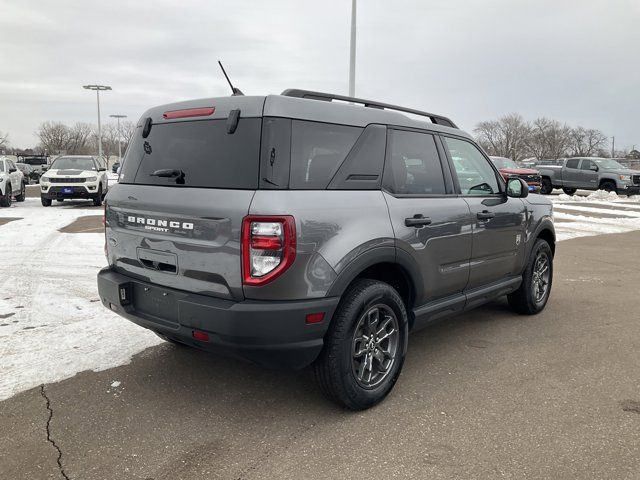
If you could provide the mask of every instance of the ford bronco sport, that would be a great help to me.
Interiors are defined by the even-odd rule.
[[[398,379],[406,353],[408,333],[439,319],[506,295],[515,312],[535,315],[545,307],[551,290],[555,240],[551,203],[540,195],[529,195],[525,181],[514,177],[505,181],[484,152],[447,117],[366,100],[300,90],[287,90],[280,95],[223,97],[153,107],[142,116],[123,163],[119,183],[110,189],[105,206],[105,250],[109,266],[98,273],[99,298],[107,308],[175,343],[233,355],[270,367],[301,368],[312,365],[322,391],[350,409],[365,409],[384,399]]]

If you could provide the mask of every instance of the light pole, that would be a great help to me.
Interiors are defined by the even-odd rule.
[[[349,96],[354,97],[355,95],[355,72],[356,50],[356,12],[357,8],[356,4],[356,0],[352,0],[351,30],[350,45],[350,57],[349,80]]]
[[[100,102],[99,91],[113,90],[110,86],[100,85],[86,85],[82,87],[88,90],[92,90],[96,91],[97,97],[98,124],[98,154],[101,158],[102,154],[101,131]]]
[[[120,119],[125,118],[128,116],[126,115],[117,114],[113,114],[109,116],[112,118],[116,118],[117,120],[118,142],[118,161],[121,165],[121,136],[120,123]]]

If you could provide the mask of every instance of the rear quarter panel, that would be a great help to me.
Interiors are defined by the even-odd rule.
[[[325,297],[338,276],[356,257],[369,250],[381,246],[394,247],[394,236],[386,204],[381,191],[298,190],[258,190],[255,195],[249,213],[253,215],[292,215],[296,220],[297,252],[294,264],[279,277],[269,284],[258,287],[244,286],[245,298],[288,300]]]

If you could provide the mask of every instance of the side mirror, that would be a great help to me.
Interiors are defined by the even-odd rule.
[[[516,177],[510,177],[507,181],[506,189],[506,193],[508,197],[517,198],[523,198],[527,197],[529,192],[527,183],[523,179]]]
[[[9,171],[9,173],[13,173],[17,171],[17,168],[10,168]]]

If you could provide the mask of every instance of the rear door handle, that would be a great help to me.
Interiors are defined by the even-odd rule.
[[[477,218],[480,220],[487,220],[491,219],[495,217],[495,213],[491,212],[490,212],[487,210],[483,210],[482,212],[478,212],[477,214]]]
[[[431,220],[429,217],[425,217],[421,214],[417,214],[412,217],[406,218],[405,221],[405,226],[418,228],[429,225],[433,222]]]

